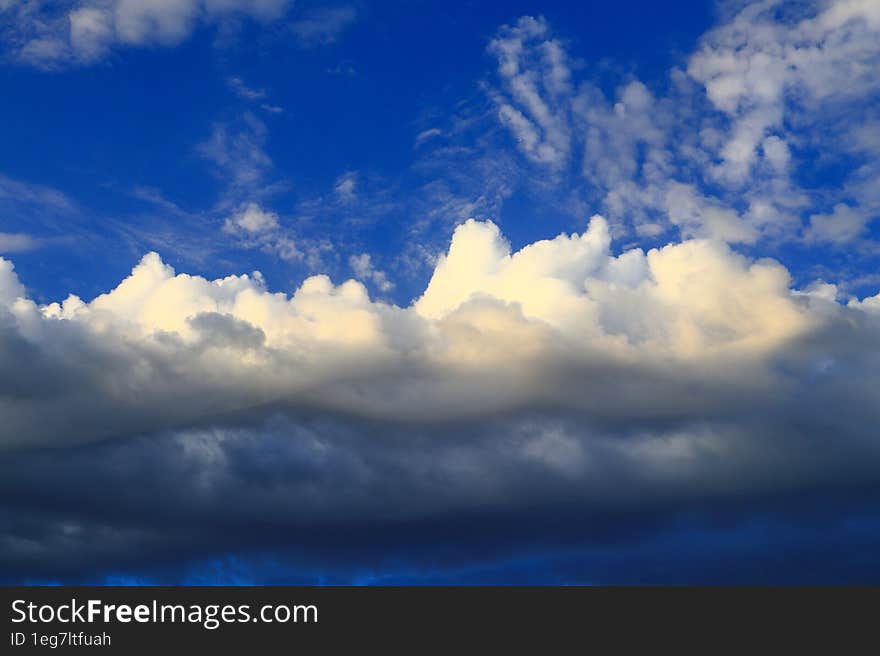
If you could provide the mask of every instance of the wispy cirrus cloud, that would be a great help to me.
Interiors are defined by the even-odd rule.
[[[34,249],[40,247],[41,241],[25,233],[12,233],[0,232],[0,253],[10,253],[21,252]]]
[[[66,194],[57,189],[48,186],[11,178],[0,174],[0,252],[8,253],[29,251],[55,241],[68,239],[85,231],[80,221],[81,210],[77,203]]]
[[[254,101],[263,100],[267,98],[267,92],[263,89],[255,89],[248,86],[240,77],[232,76],[227,81],[231,89],[238,95],[245,100]]]
[[[230,87],[240,98],[251,103],[257,104],[261,109],[270,114],[280,114],[284,111],[283,107],[268,102],[268,94],[265,89],[250,88],[238,75],[227,78],[227,82]]]
[[[210,136],[197,145],[197,152],[203,157],[214,164],[227,182],[230,194],[240,194],[257,188],[263,184],[266,174],[271,170],[273,163],[265,148],[268,130],[266,124],[252,112],[245,112],[239,119],[232,123],[218,122],[212,126]]]

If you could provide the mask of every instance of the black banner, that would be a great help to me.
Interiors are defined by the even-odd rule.
[[[381,649],[398,653],[419,653],[440,648],[468,653],[476,647],[530,649],[546,654],[572,649],[607,652],[610,644],[615,652],[632,648],[682,647],[759,649],[807,644],[840,652],[845,646],[872,648],[880,593],[879,588],[647,588],[447,587],[443,588],[225,587],[9,587],[1,589],[5,630],[2,653],[48,653],[58,649],[102,653],[230,653],[278,653],[304,649],[333,654],[338,649]]]

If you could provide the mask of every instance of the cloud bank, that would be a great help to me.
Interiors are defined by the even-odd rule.
[[[103,531],[114,537],[103,544],[120,563],[146,548],[206,547],[179,523],[270,522],[281,530],[332,530],[360,522],[426,522],[454,513],[513,512],[544,504],[571,505],[586,513],[615,508],[669,508],[698,499],[723,499],[877,479],[880,449],[872,428],[880,418],[877,341],[880,336],[880,297],[840,302],[832,285],[792,291],[786,269],[772,260],[750,261],[716,240],[690,240],[643,252],[639,248],[613,254],[606,221],[597,215],[584,232],[536,242],[513,252],[495,224],[471,221],[459,226],[423,294],[406,308],[371,299],[362,283],[312,276],[290,294],[270,291],[259,273],[212,280],[176,272],[155,253],[148,254],[116,288],[87,302],[75,297],[43,306],[29,299],[9,260],[0,260],[0,333],[3,484],[13,514],[36,503],[41,512],[66,518],[41,539],[47,555],[60,548],[98,559],[87,544]],[[6,567],[21,567],[39,557],[24,548],[34,527],[19,518],[5,538]],[[57,498],[51,490],[73,473],[100,483]],[[168,511],[176,518],[168,525],[148,518]],[[104,485],[119,491],[113,499],[97,500]],[[136,520],[113,520],[123,510]]]
[[[10,342],[32,353],[48,380],[73,382],[48,395],[24,395],[4,401],[5,424],[0,439],[7,446],[62,443],[74,437],[60,426],[75,426],[73,433],[86,440],[197,422],[266,405],[338,411],[387,420],[443,420],[546,403],[583,411],[594,403],[585,392],[562,382],[573,378],[589,390],[605,378],[612,387],[637,370],[657,376],[670,369],[700,382],[746,387],[773,383],[772,361],[791,344],[821,329],[829,320],[810,306],[810,292],[791,292],[786,269],[771,261],[749,262],[718,242],[693,240],[646,252],[636,249],[612,256],[607,223],[597,215],[585,232],[530,244],[514,254],[495,224],[470,221],[459,227],[422,296],[406,309],[371,299],[363,284],[353,279],[336,285],[325,275],[312,276],[290,295],[268,291],[260,273],[209,280],[176,272],[155,253],[148,254],[116,288],[86,303],[75,296],[42,307],[27,298],[9,263],[4,261],[3,297]],[[230,229],[253,232],[274,227],[276,219],[251,205],[229,221]],[[870,326],[869,300],[849,308],[833,304],[827,312],[840,317],[859,312]],[[665,406],[665,395],[658,388],[655,402],[647,391],[630,402]],[[640,414],[623,402],[619,415]],[[104,419],[119,416],[119,427]]]

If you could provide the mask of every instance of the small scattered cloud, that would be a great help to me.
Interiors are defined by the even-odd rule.
[[[865,235],[870,221],[875,218],[863,210],[843,203],[834,206],[832,212],[823,214],[815,214],[810,217],[809,226],[805,234],[807,240],[811,241],[841,245],[851,243]]]
[[[347,172],[338,177],[334,184],[334,192],[341,201],[348,203],[352,202],[357,198],[358,176],[357,172]]]
[[[439,128],[431,128],[422,131],[416,136],[415,140],[414,147],[417,148],[429,140],[435,138],[443,136],[444,134],[443,130]]]
[[[235,238],[238,247],[246,249],[257,249],[280,258],[286,261],[297,261],[303,259],[304,255],[297,240],[282,225],[278,214],[270,210],[265,209],[255,202],[249,202],[244,204],[223,222],[222,232]]]
[[[279,226],[278,215],[273,212],[264,210],[255,203],[248,203],[245,207],[225,221],[223,228],[226,233],[235,234],[244,233],[250,235],[259,235],[276,230]]]
[[[290,236],[281,234],[263,244],[262,249],[264,252],[272,254],[287,262],[300,261],[307,257],[307,263],[313,267],[318,263],[313,259],[314,253],[310,248],[308,253],[304,253],[298,241]]]
[[[217,25],[239,17],[246,17],[258,22],[268,22],[280,19],[292,4],[292,0],[163,0],[158,2],[135,0],[105,0],[98,2],[76,0],[64,3],[11,3],[5,7],[0,26],[10,55],[21,62],[46,69],[93,64],[105,58],[114,51],[129,48],[158,46],[173,47],[187,39],[195,30],[204,25]]]
[[[42,244],[42,240],[36,238],[30,235],[23,233],[14,233],[0,232],[0,253],[14,253],[27,251],[39,248]]]
[[[251,101],[261,100],[267,97],[266,91],[262,89],[254,89],[247,86],[241,78],[233,76],[227,79],[228,84],[239,97]]]
[[[291,29],[300,47],[305,48],[312,48],[334,43],[349,26],[354,23],[357,18],[357,12],[353,5],[346,5],[335,7],[325,7],[310,9],[291,23]]]
[[[349,257],[349,264],[351,268],[361,280],[370,280],[382,292],[390,292],[395,286],[389,279],[385,272],[379,270],[374,267],[371,255],[367,253],[363,253],[359,255],[353,255]]]
[[[340,63],[332,67],[327,68],[326,72],[331,75],[338,76],[345,76],[352,77],[357,75],[357,71],[352,64],[344,63]]]
[[[249,87],[240,77],[234,76],[227,79],[227,83],[237,96],[251,103],[256,103],[264,111],[270,114],[280,114],[284,111],[283,107],[268,102],[268,92],[264,89],[258,89]]]
[[[272,168],[273,162],[265,150],[267,131],[266,124],[251,112],[245,112],[238,120],[231,123],[214,123],[209,138],[197,145],[197,153],[217,166],[218,170],[229,182],[232,192],[252,191],[262,183],[267,172]]]
[[[266,209],[257,202],[246,202],[223,221],[221,233],[233,238],[236,247],[248,250],[257,250],[290,263],[301,263],[311,270],[315,270],[324,265],[326,256],[335,254],[334,245],[327,240],[311,238],[300,235],[274,211]]]

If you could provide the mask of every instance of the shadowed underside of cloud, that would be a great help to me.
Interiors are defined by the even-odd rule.
[[[495,547],[517,558],[619,538],[635,550],[632,536],[648,530],[655,541],[693,507],[735,508],[840,487],[876,487],[880,469],[878,351],[880,297],[840,302],[832,285],[792,291],[785,268],[771,260],[750,261],[717,241],[691,240],[651,250],[613,253],[607,223],[597,215],[583,234],[563,235],[513,251],[494,224],[470,221],[459,227],[424,293],[406,308],[373,301],[357,280],[335,285],[325,275],[308,278],[294,293],[270,292],[260,273],[213,280],[176,273],[155,254],[148,254],[116,288],[86,303],[77,297],[41,306],[29,300],[9,261],[0,259],[0,386],[3,538],[2,577],[96,577],[99,571],[142,571],[176,559],[196,561],[216,554],[271,552],[291,569],[345,566],[342,578],[375,568],[397,577],[449,548],[444,568],[474,567]],[[588,580],[611,555],[600,550],[560,557]],[[780,544],[815,525],[772,512]],[[683,549],[697,549],[705,516]],[[456,542],[468,545],[459,563],[451,553]],[[426,552],[428,537],[451,531]],[[757,530],[739,521],[731,532]],[[395,566],[380,554],[402,559]]]

